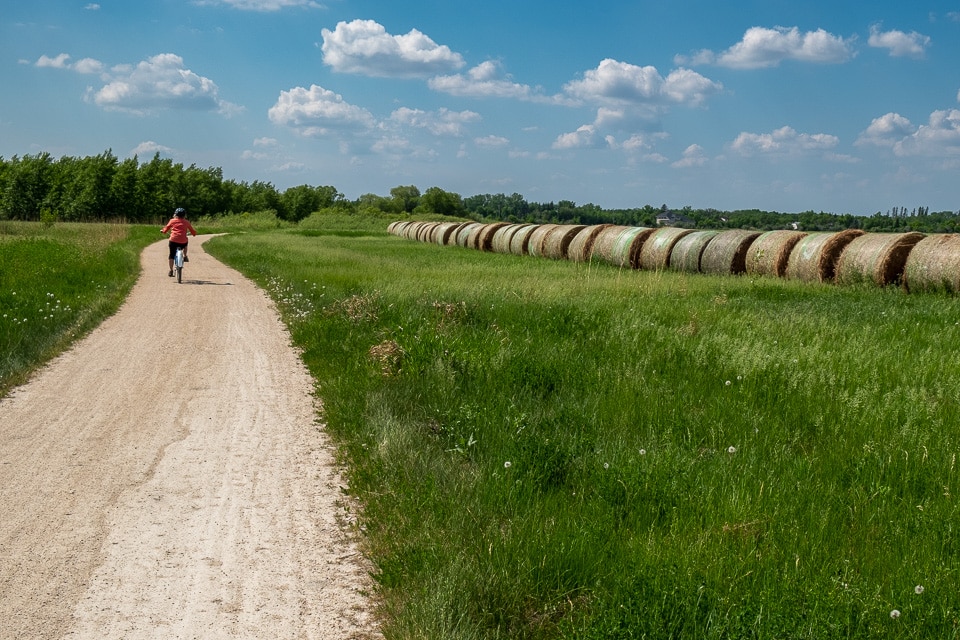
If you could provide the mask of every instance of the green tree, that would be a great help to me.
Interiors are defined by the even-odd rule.
[[[430,213],[452,216],[461,216],[465,211],[462,199],[459,194],[445,191],[438,187],[429,187],[420,199],[420,203],[416,210],[417,212]]]
[[[396,201],[399,206],[399,210],[408,214],[414,211],[420,202],[421,194],[418,188],[412,184],[408,186],[396,186],[390,190],[391,197]]]

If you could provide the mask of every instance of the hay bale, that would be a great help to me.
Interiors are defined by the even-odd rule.
[[[607,228],[613,226],[608,224],[585,226],[571,241],[567,251],[567,256],[571,261],[578,262],[588,262],[591,258],[596,238]]]
[[[444,233],[442,240],[442,244],[447,245],[457,245],[457,237],[460,230],[465,226],[473,223],[454,223],[454,225],[451,229]]]
[[[422,242],[430,242],[430,235],[432,231],[439,223],[433,222],[423,222],[418,228],[416,236],[416,240]]]
[[[449,222],[438,224],[432,234],[432,241],[440,245],[444,245],[448,244],[451,234],[459,227],[461,223]]]
[[[745,272],[747,254],[752,244],[761,234],[761,232],[735,229],[721,232],[708,243],[701,257],[701,271],[708,274],[723,275],[737,275]]]
[[[558,260],[567,258],[569,245],[577,234],[587,226],[584,225],[558,225],[545,236],[543,241],[542,252],[543,257]]]
[[[668,266],[671,252],[676,242],[685,236],[691,234],[694,230],[671,227],[663,227],[655,230],[643,244],[639,254],[638,268],[650,270],[662,270]]]
[[[514,255],[527,255],[529,242],[531,236],[538,226],[534,224],[524,225],[514,232],[510,239],[509,252]]]
[[[391,223],[390,223],[387,228],[388,233],[393,234],[391,235],[396,235],[396,230],[398,226],[398,225],[403,224],[403,221],[395,221]]]
[[[640,251],[647,238],[653,233],[653,229],[643,227],[619,226],[615,225],[604,229],[595,240],[591,259],[622,267],[636,268]]]
[[[410,224],[410,221],[395,221],[388,226],[388,232],[392,234],[397,236],[402,237],[402,231],[406,226]]]
[[[409,225],[404,228],[404,238],[411,240],[417,240],[419,231],[426,223],[422,221],[414,221]]]
[[[496,253],[506,254],[510,252],[510,240],[515,232],[524,225],[520,224],[509,224],[496,230],[493,236],[491,244],[491,250]]]
[[[481,223],[471,222],[463,225],[457,230],[454,242],[457,245],[463,247],[467,247],[469,236],[476,227],[481,226]]]
[[[672,249],[669,260],[669,268],[673,270],[696,273],[701,271],[701,258],[704,250],[710,241],[721,232],[713,230],[700,230],[689,234],[678,240]]]
[[[867,233],[853,240],[844,250],[837,264],[836,273],[836,283],[848,285],[867,282],[882,286],[899,282],[903,274],[907,258],[914,246],[926,236],[918,232],[894,233]]]
[[[543,243],[545,238],[552,230],[561,225],[553,224],[544,224],[538,226],[532,233],[528,242],[528,254],[535,257],[543,257]]]
[[[746,262],[746,271],[748,275],[781,277],[785,276],[791,252],[797,243],[809,234],[805,232],[790,230],[776,230],[764,233],[757,238],[750,247]]]
[[[960,292],[960,234],[939,234],[926,237],[916,244],[909,253],[904,270],[904,280],[907,290],[912,292],[927,291],[942,291],[952,293]]]
[[[810,282],[833,282],[835,275],[837,262],[845,248],[856,238],[865,234],[862,230],[850,229],[839,232],[812,233],[799,240],[791,251],[786,272],[786,278]]]
[[[492,251],[492,247],[493,237],[499,229],[509,226],[511,223],[503,222],[485,224],[481,231],[477,235],[475,248],[484,251]]]

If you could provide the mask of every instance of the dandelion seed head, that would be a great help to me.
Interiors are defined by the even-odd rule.
[[[725,383],[725,386],[729,386],[733,383],[729,380],[728,379]]]
[[[639,454],[642,456],[646,455],[646,450],[641,448],[639,451]]]
[[[921,585],[917,585],[914,590],[915,594],[919,595],[923,593],[925,588]]]
[[[609,469],[609,463],[604,463],[604,466],[603,464],[604,469]]]
[[[901,613],[898,609],[893,609],[890,613],[890,617],[893,619],[897,619],[900,617]]]
[[[509,469],[512,465],[511,461],[505,461],[504,463],[504,467],[505,469]]]
[[[728,447],[727,452],[730,454],[735,454],[737,450],[736,447],[731,445],[731,446]]]

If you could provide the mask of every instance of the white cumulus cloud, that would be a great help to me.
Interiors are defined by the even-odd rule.
[[[350,22],[339,22],[333,31],[322,29],[323,42],[322,49],[324,62],[338,72],[353,73],[377,77],[422,77],[445,73],[462,68],[465,63],[461,55],[452,51],[446,45],[439,45],[423,33],[415,29],[404,35],[390,35],[385,28],[374,20],[357,20]]]
[[[749,28],[745,33],[742,40],[725,51],[718,54],[708,50],[699,51],[689,58],[679,56],[677,61],[692,64],[713,64],[732,68],[749,69],[775,67],[785,60],[825,64],[846,62],[854,56],[853,39],[846,39],[829,33],[822,29],[814,31],[802,32],[796,27],[781,27],[767,28],[758,26]]]
[[[442,136],[451,136],[458,137],[464,135],[465,125],[480,121],[481,117],[478,113],[468,110],[457,112],[442,108],[435,112],[431,112],[403,107],[394,111],[390,117],[391,121],[407,126],[426,130],[435,135]]]
[[[700,145],[692,144],[685,149],[680,160],[676,161],[670,165],[675,168],[687,168],[703,166],[708,161],[703,148]]]
[[[896,30],[881,32],[879,26],[875,25],[871,27],[868,43],[871,47],[888,49],[891,56],[920,58],[924,57],[925,53],[931,42],[931,38],[915,31],[908,33]]]
[[[955,157],[960,156],[960,110],[956,109],[932,111],[927,124],[915,126],[907,119],[895,113],[889,113],[873,120],[871,124],[856,141],[859,146],[867,144],[890,148],[895,155],[903,157]]]
[[[564,87],[565,92],[573,98],[589,102],[658,105],[674,103],[698,105],[710,95],[722,91],[722,85],[712,81],[693,71],[681,68],[673,71],[665,78],[652,66],[639,66],[611,59],[604,59],[597,68],[586,71],[581,79],[569,82]]]
[[[427,84],[432,90],[460,97],[489,98],[505,98],[544,103],[560,103],[562,99],[556,96],[546,96],[537,88],[515,82],[507,75],[503,73],[500,64],[494,61],[485,61],[463,73],[437,76],[430,79]]]
[[[293,128],[303,135],[311,137],[326,135],[330,129],[368,130],[377,125],[373,115],[364,108],[348,103],[340,95],[317,85],[312,85],[309,89],[298,87],[281,92],[276,104],[268,110],[268,117],[273,123]]]
[[[184,67],[184,61],[180,56],[170,53],[165,53],[154,56],[135,65],[119,65],[101,75],[106,83],[99,89],[89,88],[87,98],[99,106],[109,110],[117,110],[140,114],[149,113],[161,109],[179,109],[206,110],[229,114],[240,108],[223,100],[215,82]],[[95,69],[99,63],[90,59],[86,59],[77,64],[82,68]]]
[[[839,143],[839,139],[835,136],[821,133],[815,134],[799,133],[789,126],[784,126],[770,133],[761,134],[746,132],[741,132],[731,145],[732,149],[742,155],[748,156],[759,154],[795,155],[823,151],[836,147]]]
[[[225,5],[236,9],[243,10],[265,12],[277,11],[286,8],[296,7],[313,8],[323,8],[323,5],[313,0],[195,0],[195,4],[202,5]]]

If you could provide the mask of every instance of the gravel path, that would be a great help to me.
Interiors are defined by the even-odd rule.
[[[201,236],[193,241],[182,285],[166,275],[166,241],[149,246],[142,255],[144,271],[127,301],[117,314],[0,403],[0,638],[140,639],[151,638],[378,638],[369,570],[351,535],[350,515],[330,443],[316,421],[311,380],[295,352],[270,300],[249,281],[203,252]]]

